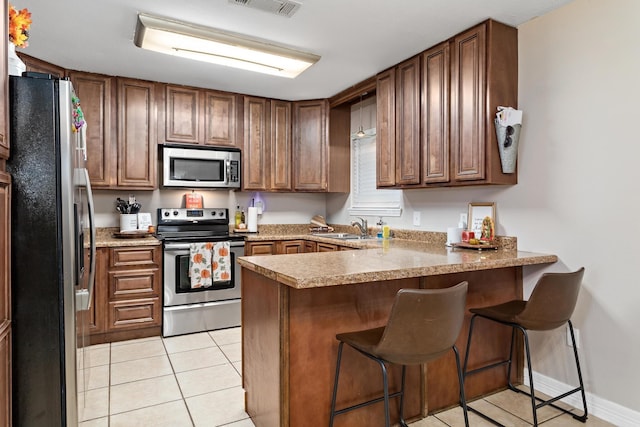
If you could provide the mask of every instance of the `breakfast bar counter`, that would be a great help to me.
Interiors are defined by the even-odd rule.
[[[467,307],[484,306],[522,297],[522,266],[555,263],[557,256],[511,250],[470,250],[401,239],[375,240],[357,242],[361,250],[283,255],[242,257],[238,260],[242,268],[243,387],[246,393],[246,410],[256,426],[321,426],[328,425],[338,343],[335,334],[382,326],[386,323],[396,293],[403,288],[445,288],[465,280],[469,282]],[[457,377],[452,353],[426,365],[407,367],[405,418],[416,421],[437,410],[456,405],[458,400]],[[337,407],[342,408],[382,394],[382,381],[378,366],[350,349],[344,349]],[[470,368],[508,356],[511,334],[509,329],[487,322],[479,322],[475,329],[473,350],[469,362]],[[484,395],[506,387],[506,369],[486,371],[469,378],[465,386],[468,398]],[[384,406],[380,403],[337,416],[334,426],[366,426],[381,425]],[[393,365],[389,370],[390,393],[400,388],[400,369]],[[470,316],[468,312],[457,342],[460,353],[464,354]],[[522,382],[523,358],[518,345],[518,362],[512,372],[514,382]],[[398,399],[391,399],[392,420],[398,417]]]

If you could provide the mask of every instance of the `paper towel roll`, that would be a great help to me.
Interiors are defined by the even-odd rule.
[[[461,236],[463,229],[464,228],[454,227],[448,227],[447,230],[447,240],[446,244],[447,246],[451,246],[452,244],[461,242]]]
[[[247,230],[250,232],[257,232],[257,208],[255,207],[249,207],[248,209]]]

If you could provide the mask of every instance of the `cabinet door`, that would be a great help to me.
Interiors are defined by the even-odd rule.
[[[327,116],[328,104],[326,100],[316,100],[312,101],[303,101],[294,103],[293,159],[294,163],[294,189],[305,191],[325,191],[327,187]]]
[[[420,73],[420,57],[416,57],[399,65],[396,72],[396,185],[420,184]]]
[[[486,93],[486,25],[482,24],[467,31],[454,38],[452,49],[451,80],[451,135],[453,179],[459,181],[485,179],[485,159]]]
[[[377,76],[376,91],[376,107],[377,111],[376,126],[376,181],[377,187],[385,187],[394,186],[396,183],[395,179],[396,175],[395,122],[395,68],[385,71]]]
[[[449,80],[450,70],[449,43],[445,42],[430,49],[421,55],[422,65],[421,74],[422,96],[421,124],[422,130],[421,140],[422,152],[422,182],[427,183],[445,183],[449,181]]]
[[[269,167],[269,135],[268,128],[269,103],[265,98],[244,97],[244,146],[242,155],[243,167],[243,176],[242,185],[245,190],[268,190],[268,185],[270,168]]]
[[[304,244],[304,252],[307,253],[312,253],[317,251],[317,243],[313,241],[305,241]]]
[[[106,319],[108,307],[107,293],[108,285],[107,267],[108,263],[108,248],[98,248],[96,252],[96,269],[94,289],[92,297],[91,306],[88,315],[89,333],[92,334],[102,333],[106,331]],[[84,265],[89,265],[87,259]]]
[[[188,143],[196,144],[201,142],[201,120],[200,116],[201,106],[201,91],[194,89],[178,86],[167,85],[165,93],[165,140],[169,142]]]
[[[118,78],[118,149],[117,186],[121,188],[142,189],[157,189],[156,169],[157,149],[155,132],[156,128],[155,84],[151,82]]]
[[[305,248],[304,241],[300,240],[296,240],[292,241],[281,241],[277,243],[277,254],[290,254],[303,253]]]
[[[317,242],[317,252],[324,252],[337,251],[338,249],[338,245],[334,244],[325,243],[319,242]]]
[[[275,242],[247,242],[245,245],[245,256],[267,255],[271,255],[276,254],[276,248]]]
[[[291,117],[292,115],[290,102],[272,100],[270,111],[270,171],[269,175],[270,179],[270,189],[275,190],[292,190],[291,171],[292,154],[291,152],[292,144],[291,131]]]
[[[205,136],[204,143],[208,145],[216,145],[235,146],[239,144],[237,140],[237,96],[233,94],[213,91],[208,91],[204,93],[205,99],[205,114],[204,118]]]
[[[114,102],[114,78],[107,76],[89,73],[71,72],[69,76],[74,87],[76,93],[80,100],[87,124],[86,134],[87,160],[86,166],[88,170],[91,184],[95,188],[107,188],[116,184],[116,177],[117,146],[113,140],[115,132],[114,127],[115,123]]]

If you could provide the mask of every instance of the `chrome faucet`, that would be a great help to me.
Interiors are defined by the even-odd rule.
[[[368,237],[368,227],[367,220],[364,219],[360,217],[357,218],[362,222],[354,221],[352,221],[351,226],[356,226],[360,231],[361,237]]]

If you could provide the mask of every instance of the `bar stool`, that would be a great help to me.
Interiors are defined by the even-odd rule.
[[[528,301],[520,300],[514,300],[494,306],[469,309],[472,314],[464,362],[463,374],[464,380],[471,374],[504,365],[508,366],[507,376],[509,389],[530,396],[533,415],[534,426],[538,426],[537,415],[537,409],[549,405],[571,415],[576,419],[582,422],[586,422],[588,416],[585,393],[572,323],[570,319],[575,307],[584,272],[584,267],[574,272],[566,273],[544,273],[537,283]],[[547,400],[535,397],[529,342],[527,330],[540,331],[553,330],[567,323],[571,336],[579,383],[579,387]],[[513,327],[509,359],[468,371],[467,366],[475,320],[479,317]],[[526,392],[515,387],[511,382],[511,370],[516,329],[521,331],[524,338],[525,350],[531,393]],[[574,414],[554,404],[556,401],[580,391],[583,403],[583,415]],[[502,425],[469,405],[468,409],[497,425]]]
[[[464,316],[468,282],[461,282],[455,286],[443,289],[401,289],[397,294],[386,326],[362,331],[337,334],[339,344],[329,426],[333,426],[334,416],[376,403],[384,401],[385,425],[390,427],[389,398],[400,397],[400,426],[406,427],[403,414],[405,378],[406,365],[422,364],[442,356],[452,348],[455,354],[460,392],[460,400],[464,413],[465,425],[468,426],[468,421],[460,358],[455,342],[460,332]],[[343,345],[345,343],[367,357],[378,363],[382,372],[384,396],[338,410],[335,409]],[[389,395],[386,362],[402,365],[401,390]]]

